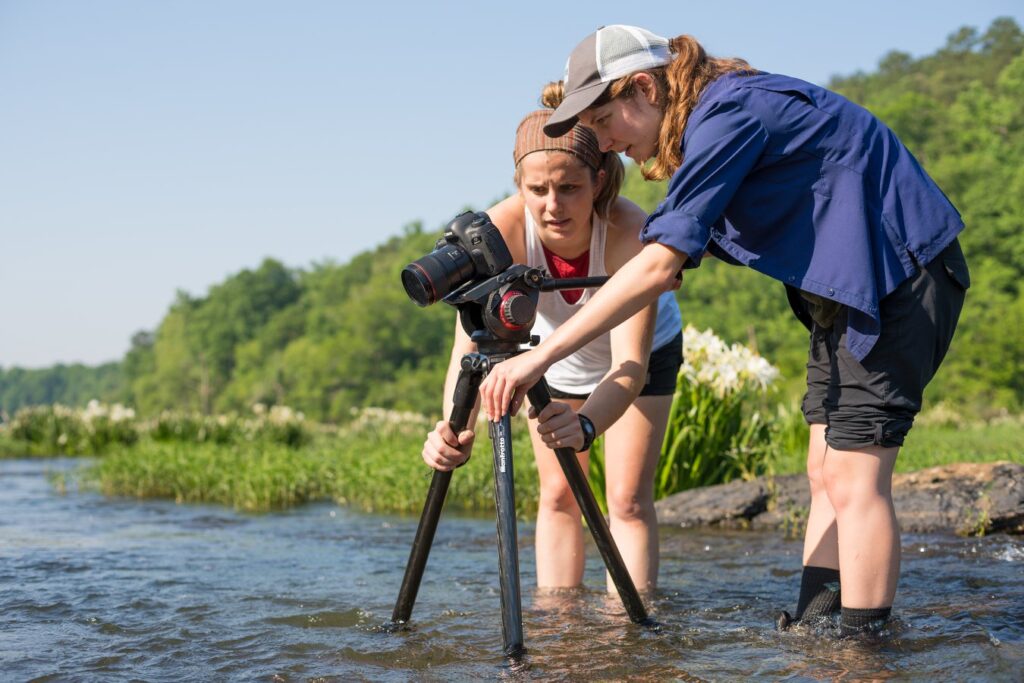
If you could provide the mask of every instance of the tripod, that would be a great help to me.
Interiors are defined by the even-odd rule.
[[[466,428],[476,402],[480,384],[492,366],[521,352],[520,344],[529,339],[539,291],[601,285],[607,278],[546,279],[537,269],[515,266],[509,271],[482,284],[454,293],[445,301],[458,306],[462,323],[479,350],[462,357],[449,424],[456,435]],[[490,423],[489,435],[492,442],[504,655],[518,658],[525,652],[522,619],[510,416],[505,414],[500,421]],[[572,448],[558,448],[555,454],[630,618],[635,623],[648,623],[648,616]],[[403,623],[409,621],[432,544],[441,511],[453,472],[434,471],[392,618],[392,622]],[[546,382],[543,378],[526,394],[535,409],[540,412],[551,400]]]

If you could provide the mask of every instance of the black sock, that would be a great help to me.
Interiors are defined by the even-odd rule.
[[[862,609],[841,607],[841,629],[842,635],[847,636],[863,632],[876,633],[884,628],[891,614],[891,607],[873,608]]]
[[[840,579],[840,572],[836,569],[811,566],[804,566],[801,580],[800,593],[795,619],[826,616],[836,613],[841,608]]]

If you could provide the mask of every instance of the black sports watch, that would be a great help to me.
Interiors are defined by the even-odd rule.
[[[577,452],[583,452],[589,450],[597,436],[596,428],[590,418],[578,412],[578,417],[583,434],[583,444],[581,448],[577,449]]]

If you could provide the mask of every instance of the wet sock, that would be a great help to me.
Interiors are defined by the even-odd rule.
[[[877,633],[884,628],[891,614],[891,607],[861,609],[841,607],[841,631],[843,636],[848,636],[860,633]]]
[[[800,593],[795,618],[797,620],[814,617],[831,615],[839,611],[841,606],[840,579],[840,572],[835,569],[812,566],[804,566],[801,581]]]

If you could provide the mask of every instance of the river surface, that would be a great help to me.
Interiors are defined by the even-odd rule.
[[[880,640],[838,639],[827,631],[776,633],[772,623],[778,608],[793,609],[799,582],[800,544],[771,533],[662,530],[661,589],[647,604],[661,627],[654,630],[630,624],[618,602],[607,599],[600,556],[589,546],[585,590],[546,596],[535,591],[532,525],[519,524],[527,658],[515,665],[503,659],[494,519],[443,516],[409,629],[394,633],[383,627],[390,618],[417,522],[416,518],[363,514],[325,502],[275,514],[249,515],[218,507],[106,498],[92,493],[58,493],[46,475],[80,466],[68,460],[0,460],[0,678],[4,680],[292,681],[413,680],[819,680],[1024,680],[1024,541],[1001,535],[973,540],[941,535],[906,535],[895,621]]]

